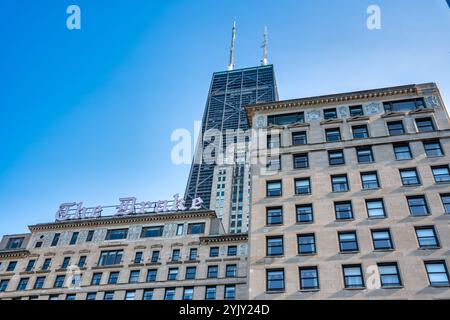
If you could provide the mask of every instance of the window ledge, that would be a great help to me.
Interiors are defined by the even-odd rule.
[[[280,259],[286,257],[283,255],[279,255],[275,256],[265,256],[265,259]]]
[[[450,285],[429,285],[430,288],[450,288]]]
[[[437,246],[433,247],[423,247],[418,249],[418,250],[425,251],[429,251],[438,250],[442,248],[443,247]]]
[[[346,255],[356,254],[360,253],[359,249],[358,251],[341,251],[338,253]]]
[[[318,289],[301,289],[297,292],[304,293],[310,293],[319,292],[320,290],[320,288],[316,288]]]
[[[395,248],[391,248],[393,249],[374,249],[374,252],[377,253],[390,252],[394,252],[395,250]]]
[[[266,289],[265,294],[281,294],[285,293],[285,290],[275,290],[271,291],[267,290]]]
[[[344,290],[353,291],[359,291],[366,290],[366,287],[356,287],[358,288],[354,287],[356,288],[344,288]]]
[[[402,285],[398,285],[400,286],[382,286],[381,289],[391,290],[396,289],[402,289],[405,287]]]
[[[149,262],[151,263],[147,263],[144,265],[149,266],[157,266],[163,264],[160,262]]]
[[[313,252],[315,253],[298,253],[297,256],[300,257],[307,257],[316,256],[317,254],[317,252]]]

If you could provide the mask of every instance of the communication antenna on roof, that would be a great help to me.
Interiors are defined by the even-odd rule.
[[[227,68],[229,71],[234,69],[234,51],[235,47],[236,31],[236,21],[234,21],[232,31],[232,35],[230,53],[230,58],[228,66],[228,68]]]
[[[263,59],[261,60],[261,64],[264,66],[268,64],[268,60],[267,56],[268,52],[267,53],[268,45],[268,34],[267,27],[265,27],[264,30],[264,34],[263,47],[262,45],[263,51]]]

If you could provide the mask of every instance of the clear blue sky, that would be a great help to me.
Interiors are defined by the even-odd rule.
[[[226,69],[232,21],[237,19],[236,67],[248,67],[259,63],[261,56],[260,46],[263,27],[268,25],[270,37],[269,60],[275,65],[280,97],[284,99],[422,82],[437,82],[448,105],[450,104],[450,10],[444,0],[354,0],[338,1],[322,0],[298,1],[227,0],[177,1],[123,0],[119,1],[93,0],[50,0],[32,1],[0,0],[0,235],[27,231],[27,224],[52,221],[59,204],[66,201],[84,201],[85,205],[116,204],[119,197],[133,195],[143,200],[170,198],[176,192],[184,193],[189,166],[174,166],[169,158],[173,144],[169,138],[174,129],[185,128],[192,130],[193,122],[201,119],[212,72]],[[69,31],[66,27],[66,7],[71,4],[80,5],[82,12],[82,31]],[[370,31],[366,28],[366,9],[372,3],[382,8],[382,30]]]

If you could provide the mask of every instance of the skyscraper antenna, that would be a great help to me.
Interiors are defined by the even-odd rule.
[[[236,21],[234,21],[232,31],[232,35],[230,53],[230,58],[228,66],[228,69],[229,71],[234,69],[234,51],[235,47],[236,31]]]
[[[268,50],[267,52],[268,46],[268,34],[267,27],[265,27],[264,30],[264,34],[263,47],[262,45],[263,51],[263,59],[261,60],[261,64],[264,66],[268,64],[268,57],[267,59]]]

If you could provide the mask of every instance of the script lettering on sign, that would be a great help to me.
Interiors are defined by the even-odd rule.
[[[103,216],[121,216],[143,214],[158,214],[172,212],[184,211],[188,210],[185,201],[179,194],[175,194],[172,200],[144,201],[138,203],[136,197],[128,197],[120,198],[118,205],[107,206],[85,207],[83,206],[83,202],[78,202],[62,203],[56,213],[56,221],[60,221],[84,219],[90,219],[99,218]],[[192,204],[189,210],[197,210],[202,209],[203,201],[200,197],[198,197],[192,200]],[[103,215],[106,211],[112,211],[104,215]]]

